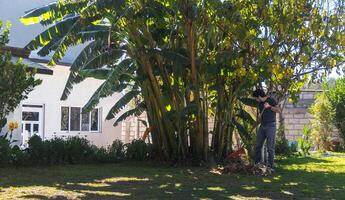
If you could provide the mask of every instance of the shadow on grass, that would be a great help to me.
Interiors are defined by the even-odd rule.
[[[276,199],[299,198],[320,198],[324,199],[333,198],[343,198],[345,195],[345,173],[319,172],[308,172],[301,170],[287,170],[283,168],[279,168],[274,176],[265,177],[242,175],[216,175],[203,168],[174,168],[154,167],[123,164],[105,165],[71,166],[37,168],[32,168],[10,169],[6,171],[0,171],[0,188],[5,189],[11,187],[16,187],[19,193],[23,189],[35,190],[35,187],[40,186],[46,187],[42,193],[38,194],[29,194],[22,192],[19,197],[23,199],[69,199],[73,198],[82,199],[197,199],[203,198],[214,199],[223,199],[240,197],[245,198],[271,198]],[[293,164],[307,162],[304,158],[295,158]],[[325,162],[324,160],[312,159],[311,162]],[[48,191],[53,188],[55,191]]]
[[[51,199],[58,200],[68,200],[68,198],[64,196],[60,196],[58,195],[51,198],[48,197],[43,195],[24,195],[26,196],[22,196],[22,198],[32,199],[43,200],[53,200]]]
[[[320,163],[330,163],[331,161],[325,159],[312,157],[304,157],[292,156],[287,159],[281,159],[279,162],[282,164],[303,164]]]

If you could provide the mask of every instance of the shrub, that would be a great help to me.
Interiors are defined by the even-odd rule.
[[[17,145],[13,145],[10,140],[6,138],[7,134],[4,136],[0,136],[0,167],[8,166],[10,165],[19,166],[24,165],[28,162],[27,153],[21,150],[20,149]]]
[[[108,152],[107,149],[106,149],[103,147],[99,148],[95,148],[95,161],[99,163],[106,163],[110,162],[110,157]]]
[[[143,140],[139,139],[138,140],[134,140],[130,143],[126,144],[126,158],[130,160],[139,160],[137,161],[147,160],[152,154],[151,150],[151,146],[145,143]]]
[[[103,147],[99,148],[91,144],[87,139],[78,137],[71,137],[64,140],[59,138],[43,141],[40,137],[35,135],[30,138],[28,142],[29,146],[25,151],[20,150],[18,146],[11,147],[10,142],[6,139],[0,136],[0,166],[5,166],[12,165],[16,166],[29,165],[44,165],[67,164],[101,163],[115,163],[126,159],[135,160],[139,160],[141,161],[150,158],[152,150],[150,145],[141,140],[134,140],[130,143],[125,145],[119,140],[115,140],[112,145],[107,148]]]
[[[1,136],[0,139],[0,167],[7,166],[9,163],[10,165],[11,157],[11,149],[10,142],[5,138],[7,137]]]
[[[95,148],[91,145],[87,139],[78,137],[71,137],[67,139],[66,144],[66,154],[68,163],[72,164],[83,163],[87,163],[92,162],[92,158],[94,158],[95,150]]]
[[[31,164],[44,164],[46,159],[45,158],[45,151],[44,144],[42,140],[39,136],[35,135],[31,137],[28,142],[28,146],[29,146],[27,150],[30,160]]]
[[[16,145],[12,147],[11,152],[11,163],[9,164],[16,166],[22,166],[27,164],[28,160],[28,156],[26,152],[21,150],[17,145]]]
[[[109,158],[111,162],[115,162],[120,161],[125,159],[125,146],[122,141],[118,140],[115,140],[109,148],[108,147]]]
[[[286,156],[290,156],[295,152],[297,152],[296,147],[290,145],[288,140],[285,138],[281,138],[276,141],[275,152],[278,155]]]
[[[319,95],[318,95],[315,101],[309,110],[313,117],[311,121],[312,129],[311,137],[318,150],[322,150],[323,151],[327,150],[331,150],[331,141],[333,129],[333,124],[332,124],[334,113],[330,102],[327,97],[325,92],[323,92]]]
[[[344,124],[345,118],[345,78],[341,78],[337,80],[334,86],[329,86],[328,89],[327,96],[330,102],[335,113],[334,112],[333,122],[339,132],[339,136],[342,138],[344,147],[345,147],[345,122]]]
[[[299,152],[300,155],[305,156],[310,155],[310,152],[309,152],[312,146],[312,142],[310,141],[311,129],[309,127],[305,126],[303,130],[303,135],[302,137],[298,139],[298,146],[300,151]]]
[[[46,163],[47,164],[62,164],[67,163],[67,158],[66,145],[66,141],[60,138],[55,138],[53,139],[44,141],[45,157],[47,158]]]

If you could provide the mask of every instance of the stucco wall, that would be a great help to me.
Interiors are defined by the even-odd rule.
[[[94,144],[98,146],[108,146],[116,139],[121,139],[121,124],[116,127],[113,126],[114,120],[105,120],[107,114],[116,101],[118,99],[123,95],[119,93],[107,98],[102,99],[97,108],[101,108],[100,119],[100,132],[65,132],[61,131],[61,106],[83,107],[98,87],[103,81],[91,78],[90,78],[77,85],[75,85],[69,97],[66,101],[59,101],[69,74],[69,67],[59,65],[52,68],[54,72],[53,75],[49,75],[37,74],[36,77],[42,80],[42,84],[38,86],[28,95],[28,99],[24,100],[21,104],[38,105],[44,105],[44,139],[50,139],[54,137],[62,137],[75,136],[86,137]],[[16,110],[8,116],[9,121],[16,121],[21,122],[21,105]],[[17,139],[21,139],[20,134],[20,129],[17,129]]]

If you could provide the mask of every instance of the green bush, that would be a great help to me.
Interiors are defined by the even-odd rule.
[[[90,142],[84,138],[74,137],[69,138],[65,140],[57,138],[50,140],[42,141],[41,137],[35,135],[35,136],[31,137],[28,142],[29,146],[27,150],[29,158],[30,158],[31,164],[68,164],[89,163],[93,161],[93,157],[95,153],[94,147],[88,143]]]
[[[343,142],[343,147],[345,147],[345,122],[344,124],[345,118],[345,78],[339,78],[341,79],[337,79],[335,85],[332,85],[328,86],[328,92],[326,92],[328,98],[331,103],[332,107],[334,111],[333,124],[335,125],[339,132],[339,136],[342,138]]]
[[[29,146],[27,150],[29,158],[30,158],[30,164],[35,164],[33,165],[40,164],[45,164],[46,160],[45,156],[46,156],[45,146],[44,143],[40,137],[36,135],[35,135],[31,137],[28,142],[28,146]]]
[[[110,162],[110,156],[107,150],[108,149],[106,149],[103,147],[99,148],[96,148],[95,151],[95,161],[99,163],[106,163]]]
[[[1,137],[0,138],[0,167],[6,166],[10,164],[11,160],[11,149],[10,142],[6,139],[7,138],[3,136]]]
[[[72,164],[83,163],[89,163],[93,161],[94,156],[95,152],[95,148],[91,145],[87,139],[78,137],[71,137],[66,140],[66,154],[68,163]]]
[[[275,153],[276,155],[289,156],[293,154],[293,152],[289,145],[288,140],[284,138],[281,138],[276,141],[275,149]]]
[[[333,129],[333,123],[332,125],[334,113],[331,104],[324,91],[322,93],[318,95],[315,101],[311,107],[309,109],[313,117],[311,121],[312,128],[311,137],[311,138],[317,149],[322,151],[331,150],[331,141]]]
[[[66,150],[66,141],[60,138],[55,138],[53,139],[44,141],[44,145],[46,161],[46,164],[63,164],[68,163],[67,160],[67,156],[68,154]]]
[[[145,143],[143,140],[139,139],[140,140],[134,140],[130,143],[126,144],[126,158],[130,160],[138,160],[140,161],[149,159],[152,154],[152,149],[150,145]]]
[[[14,166],[22,166],[27,165],[28,159],[28,154],[24,151],[23,151],[16,145],[12,147],[11,152],[11,162],[10,164]]]
[[[0,167],[3,167],[11,165],[17,166],[21,166],[26,164],[28,160],[26,151],[19,150],[21,149],[16,145],[12,145],[10,141],[6,137],[6,135],[0,137]]]
[[[111,162],[115,162],[120,161],[125,159],[125,146],[122,141],[118,140],[115,140],[109,148],[108,147],[109,158]]]
[[[11,147],[10,142],[6,139],[0,137],[0,151],[2,152],[0,155],[0,167],[12,165],[14,166],[33,165],[45,165],[68,164],[100,163],[115,163],[126,159],[133,160],[144,160],[149,159],[152,154],[151,146],[140,140],[134,140],[130,143],[125,145],[119,140],[115,140],[112,145],[106,148],[103,147],[99,148],[91,144],[87,139],[78,137],[70,137],[65,140],[58,138],[43,141],[40,137],[35,135],[29,139],[29,146],[25,151],[20,150],[18,146]]]
[[[309,127],[305,126],[303,130],[303,136],[300,138],[298,140],[299,153],[301,156],[305,156],[310,155],[310,152],[309,152],[312,146],[312,143],[310,139],[311,133],[311,129]]]

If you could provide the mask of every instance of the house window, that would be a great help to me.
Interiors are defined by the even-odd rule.
[[[64,131],[68,131],[69,129],[69,107],[62,107],[61,110],[61,130]]]
[[[39,112],[24,112],[26,111],[22,112],[22,120],[25,121],[39,121]]]
[[[81,113],[81,108],[79,107],[61,107],[61,131],[82,131],[87,132],[89,131],[94,132],[98,132],[99,130],[99,109],[93,109],[91,112],[87,113]]]
[[[70,124],[70,131],[80,131],[80,113],[81,115],[80,108],[78,107],[71,107]]]
[[[89,131],[90,123],[90,114],[88,113],[84,113],[86,114],[82,114],[81,130],[84,131]]]
[[[91,131],[97,131],[99,126],[98,117],[99,119],[98,114],[98,109],[94,109],[91,113]]]

